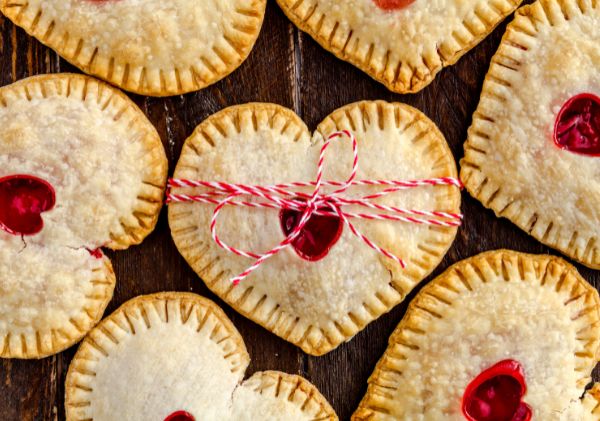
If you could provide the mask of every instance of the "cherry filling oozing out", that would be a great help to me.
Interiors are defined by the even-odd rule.
[[[12,175],[0,178],[0,228],[9,233],[15,235],[33,235],[39,233],[43,228],[43,221],[41,214],[52,209],[55,205],[56,199],[55,191],[51,184],[44,180],[34,176],[21,174],[17,175]]]
[[[194,416],[189,413],[185,411],[177,411],[166,417],[164,421],[195,421],[195,420]]]
[[[325,257],[337,242],[342,234],[344,222],[338,216],[318,215],[313,214],[303,227],[299,235],[292,243],[292,245],[298,255],[302,258],[309,261],[317,261]],[[280,213],[280,221],[281,227],[285,235],[289,236],[298,225],[302,217],[302,212],[289,209],[283,209]],[[332,210],[327,207],[320,207],[319,210],[328,211]]]
[[[523,368],[519,362],[512,360],[504,360],[484,371],[473,380],[467,387],[463,396],[462,407],[466,419],[470,421],[530,421],[532,414],[532,410],[522,399],[526,392],[526,386]]]
[[[556,119],[554,130],[554,142],[562,149],[581,154],[593,156],[600,156],[600,97],[590,93],[583,93],[570,98],[562,107]]]
[[[376,6],[383,10],[387,10],[389,11],[394,10],[398,10],[406,7],[413,3],[416,0],[373,0]]]

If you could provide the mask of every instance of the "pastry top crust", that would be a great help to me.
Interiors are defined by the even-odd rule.
[[[383,10],[372,0],[347,0],[342,2],[335,0],[277,0],[283,10],[294,23],[312,36],[325,48],[353,64],[387,86],[390,90],[401,93],[418,91],[430,83],[442,67],[453,64],[465,53],[484,38],[509,14],[519,6],[521,0],[448,0],[426,1],[418,0],[404,8],[396,10]]]
[[[185,410],[201,420],[248,420],[259,419],[288,420],[338,420],[334,412],[319,392],[307,381],[299,377],[276,372],[257,373],[244,383],[240,384],[249,363],[249,358],[241,336],[221,309],[212,302],[195,294],[171,292],[138,297],[127,302],[95,328],[83,342],[69,369],[66,384],[66,420],[112,420],[116,418],[132,420],[164,419],[174,411]]]
[[[169,207],[169,220],[175,242],[181,253],[211,289],[242,313],[312,354],[323,354],[349,339],[368,323],[393,307],[437,265],[454,239],[457,229],[382,221],[352,220],[359,230],[377,244],[404,259],[408,265],[405,269],[366,246],[347,229],[325,258],[316,262],[306,262],[289,247],[274,256],[238,286],[232,287],[229,279],[246,269],[253,261],[226,252],[213,243],[209,228],[213,206],[173,202]],[[325,137],[338,130],[352,130],[359,143],[359,179],[394,179],[407,180],[457,175],[453,158],[442,135],[432,122],[411,106],[381,102],[361,102],[337,110],[320,124],[312,139],[304,123],[291,111],[273,104],[251,104],[229,108],[207,119],[186,142],[174,176],[178,178],[260,184],[265,185],[297,181],[310,181],[315,178],[318,156]],[[268,251],[284,239],[277,211],[230,207],[222,210],[218,227],[219,237],[228,244],[245,250]],[[411,209],[460,212],[460,191],[454,187],[440,186],[408,190],[380,199],[379,203]],[[346,180],[351,170],[352,150],[348,139],[332,142],[327,154],[324,180]],[[369,187],[352,189],[351,196],[375,191]],[[176,193],[194,193],[195,189],[177,189]]]
[[[462,420],[461,399],[467,385],[483,370],[506,358],[518,360],[524,366],[527,389],[524,401],[531,406],[534,418],[545,420],[596,420],[599,414],[598,386],[580,400],[600,355],[600,301],[597,291],[582,278],[573,267],[562,259],[543,255],[530,255],[504,250],[482,254],[455,264],[425,287],[410,305],[406,315],[390,338],[389,346],[370,379],[367,394],[354,415],[353,420],[390,420],[395,419]]]
[[[540,241],[593,268],[600,268],[600,250],[597,243],[600,233],[600,158],[578,154],[556,147],[553,140],[554,126],[558,112],[568,99],[579,93],[594,93],[600,97],[600,74],[596,71],[600,64],[600,7],[598,2],[565,0],[541,0],[519,10],[513,22],[509,26],[485,80],[480,103],[474,116],[465,147],[465,157],[462,161],[461,177],[469,191],[486,206],[494,210],[498,215],[507,217]]]
[[[56,194],[56,206],[43,214],[44,228],[40,233],[22,238],[0,230],[0,336],[4,345],[2,356],[28,358],[39,357],[58,352],[82,337],[100,318],[114,287],[114,275],[108,258],[91,256],[90,251],[103,247],[122,249],[141,242],[154,228],[161,207],[167,168],[165,153],[156,131],[140,110],[125,96],[113,88],[86,76],[62,74],[33,77],[0,89],[0,178],[17,174],[29,174],[44,179],[52,185]]]
[[[18,25],[86,72],[102,78],[125,89],[142,94],[159,96],[179,94],[203,88],[221,79],[238,67],[248,55],[258,36],[264,16],[266,0],[237,0],[213,1],[179,0],[131,0],[109,1],[79,0],[0,0],[0,11]]]
[[[15,174],[32,174],[49,182],[56,191],[57,207],[44,214],[44,228],[40,234],[27,238],[27,244],[60,245],[60,246],[123,249],[140,242],[153,230],[160,209],[166,180],[167,164],[165,152],[156,130],[137,106],[123,94],[108,85],[86,76],[66,74],[31,77],[0,89],[0,126],[4,128],[0,133],[0,176]]]

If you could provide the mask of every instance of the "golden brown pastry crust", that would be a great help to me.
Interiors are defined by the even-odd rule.
[[[0,301],[1,322],[0,345],[2,358],[42,358],[62,351],[80,340],[101,318],[113,294],[116,278],[109,259],[105,255],[91,256],[91,250],[100,247],[123,249],[141,242],[155,227],[162,204],[167,171],[166,156],[157,132],[138,107],[125,95],[109,85],[84,75],[60,74],[35,76],[0,88],[0,116],[3,120],[4,130],[0,142],[3,162],[0,174],[46,172],[56,183],[58,205],[48,214],[44,230],[35,236],[22,239],[1,232],[0,284],[5,293]],[[133,169],[124,170],[120,178],[118,165],[130,162],[125,158],[106,157],[106,168],[96,166],[109,143],[112,147],[139,153],[134,179],[128,178]],[[97,196],[112,190],[122,206],[105,216],[108,203]],[[102,205],[88,210],[77,194],[84,191]],[[95,124],[102,125],[102,130],[98,132]],[[80,129],[85,124],[95,125]]]
[[[406,314],[390,338],[388,348],[378,363],[370,378],[367,392],[353,416],[352,420],[394,420],[400,411],[411,411],[402,407],[401,396],[411,380],[408,365],[419,363],[420,355],[428,351],[417,345],[423,335],[427,336],[446,316],[460,298],[505,282],[514,284],[515,292],[517,287],[538,289],[531,295],[537,298],[543,294],[554,294],[567,312],[576,344],[572,357],[575,361],[574,370],[568,377],[581,394],[591,380],[591,373],[600,356],[600,299],[596,290],[579,275],[575,268],[562,259],[546,255],[530,255],[507,250],[498,250],[481,254],[454,264],[422,289],[410,304]],[[586,395],[582,402],[574,401],[575,405],[583,405],[582,411],[590,416],[600,414],[600,396],[597,391],[600,385],[596,384]],[[470,330],[463,335],[454,335],[454,340],[464,344],[468,340],[483,342],[480,334]],[[557,335],[565,341],[571,338],[561,336],[564,332],[534,332],[541,337],[532,339],[539,347],[545,334]],[[463,418],[457,403],[446,419]],[[423,378],[423,383],[435,384],[437,379]],[[550,382],[543,384],[537,382],[538,387],[551,387]],[[561,421],[560,412],[557,408],[553,414]],[[491,331],[482,335],[489,337],[495,334]],[[467,364],[472,365],[477,364],[473,358]],[[410,416],[410,412],[403,412],[404,417]],[[418,416],[425,415],[420,412],[411,415]],[[497,303],[504,297],[496,297]],[[473,325],[478,319],[470,319]],[[466,330],[474,326],[462,326]],[[446,385],[448,391],[454,385]],[[449,361],[438,361],[443,365]],[[424,372],[418,376],[428,376]],[[506,301],[509,308],[512,302]]]
[[[598,157],[579,155],[556,147],[553,140],[554,123],[559,109],[570,97],[583,92],[590,92],[600,96],[600,79],[596,70],[600,64],[600,7],[598,2],[587,0],[540,0],[519,10],[510,24],[494,57],[484,83],[479,105],[474,114],[465,147],[465,156],[461,161],[461,178],[471,195],[500,216],[507,218],[536,239],[591,268],[600,269],[600,248],[598,244],[600,233],[600,184],[597,177]]]
[[[103,389],[95,383],[109,379],[100,378],[103,361],[108,365],[124,363],[119,357],[132,339],[143,340],[145,335],[152,336],[154,331],[169,328],[174,342],[178,340],[178,329],[206,337],[217,347],[220,357],[227,361],[228,373],[220,373],[217,367],[202,367],[202,373],[209,372],[211,376],[235,376],[231,390],[222,389],[223,400],[234,418],[236,409],[243,411],[246,416],[253,411],[252,404],[262,401],[282,400],[282,405],[270,408],[282,419],[288,419],[285,412],[288,404],[308,419],[317,419],[327,421],[337,421],[337,417],[329,404],[314,386],[302,377],[274,371],[257,372],[252,377],[240,384],[250,360],[242,337],[220,307],[206,298],[191,293],[165,292],[135,298],[127,302],[100,323],[83,341],[69,368],[66,381],[66,417],[67,421],[105,419],[106,415],[96,416],[94,412],[94,403],[106,413],[117,413],[109,407],[116,401],[93,394]],[[126,411],[128,400],[116,400],[126,406],[119,409],[120,413],[134,417],[138,415]],[[165,356],[159,353],[160,359],[154,362],[157,367],[162,367],[164,358],[178,358],[173,355]],[[149,342],[141,350],[150,352],[157,343]],[[132,384],[133,395],[145,386]],[[182,355],[189,359],[198,350]],[[227,414],[221,413],[218,419],[227,419]],[[155,400],[163,398],[161,394],[153,396]],[[212,420],[215,414],[211,413],[207,419]],[[153,384],[153,379],[149,377],[149,383]],[[114,379],[116,383],[124,379]],[[147,402],[150,406],[156,402]],[[186,343],[179,346],[185,348]]]
[[[200,2],[181,0],[176,3],[168,4],[155,0],[155,7],[167,9],[151,11],[148,4],[140,7],[135,16],[123,16],[131,13],[126,4],[104,3],[91,1],[61,0],[0,0],[0,10],[5,16],[86,73],[99,77],[123,89],[140,94],[154,96],[166,96],[186,93],[204,88],[222,79],[233,71],[247,58],[260,32],[267,0],[228,0],[226,5],[222,2]],[[207,21],[200,30],[191,20],[203,18]],[[212,19],[219,14],[225,19],[222,26]],[[114,13],[105,13],[106,8],[116,9]]]
[[[448,9],[431,11],[427,2],[415,3],[402,10],[381,12],[371,0],[336,2],[332,0],[277,0],[284,12],[299,28],[313,37],[318,43],[341,59],[351,63],[385,85],[389,90],[399,93],[411,93],[419,91],[429,84],[443,67],[451,65],[482,40],[506,17],[520,5],[521,0],[478,1],[464,14],[465,3],[448,4]],[[370,14],[381,13],[380,20],[374,22],[359,13]],[[432,27],[448,29],[429,37]],[[423,16],[434,14],[443,20],[444,24]],[[353,13],[353,9],[360,8],[360,12]]]
[[[271,258],[257,272],[234,288],[229,279],[249,266],[253,261],[228,254],[215,245],[208,230],[211,206],[186,203],[172,203],[169,207],[169,223],[176,246],[190,265],[211,289],[242,314],[313,355],[323,355],[351,338],[373,320],[392,309],[419,282],[437,266],[455,237],[456,227],[430,227],[402,224],[356,221],[357,226],[373,240],[406,259],[406,269],[370,250],[346,231],[327,257],[320,262],[306,263],[288,249]],[[273,104],[249,104],[226,109],[205,120],[186,142],[174,174],[175,178],[197,179],[266,184],[313,179],[317,163],[311,159],[325,136],[342,129],[352,130],[362,145],[360,152],[361,177],[407,179],[456,176],[452,155],[443,136],[431,121],[416,109],[403,104],[366,101],[349,105],[334,112],[320,124],[312,139],[306,126],[296,114],[289,110]],[[248,241],[248,248],[267,250],[282,240],[278,223],[271,223],[277,214],[262,212],[224,216],[219,228],[223,239],[239,247]],[[399,194],[395,206],[460,212],[460,191],[454,187],[438,187]],[[332,144],[327,166],[336,179],[346,177],[351,167],[346,158],[335,160],[332,156],[345,157],[351,148]]]

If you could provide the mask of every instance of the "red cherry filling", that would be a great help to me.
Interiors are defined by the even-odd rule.
[[[398,10],[406,7],[414,2],[416,0],[373,0],[377,7],[383,10]]]
[[[92,249],[87,248],[87,250],[91,256],[97,259],[102,259],[103,257],[103,253],[101,249],[100,248]]]
[[[11,234],[18,235],[33,235],[39,233],[43,227],[42,213],[52,209],[55,204],[55,192],[52,186],[44,180],[30,175],[12,175],[6,177],[0,178],[0,228]]]
[[[195,421],[195,418],[189,413],[185,411],[177,411],[166,417],[164,421]]]
[[[297,254],[302,258],[309,261],[317,261],[325,257],[341,236],[343,229],[343,221],[337,216],[331,216],[317,215],[313,214],[302,229],[299,236],[291,243]],[[280,213],[280,221],[281,227],[285,235],[289,236],[294,230],[299,223],[302,217],[302,212],[289,209],[283,209]],[[319,210],[330,211],[330,207],[320,207]]]
[[[571,98],[564,104],[557,116],[554,129],[554,141],[561,148],[576,153],[594,156],[600,156],[600,98],[594,94],[588,93],[582,93]]]
[[[468,421],[529,421],[532,416],[532,410],[522,399],[526,392],[526,386],[523,369],[520,363],[514,360],[504,360],[484,371],[467,386],[462,401],[462,411]]]

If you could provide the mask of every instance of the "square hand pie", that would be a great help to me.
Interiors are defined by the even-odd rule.
[[[353,227],[376,245],[403,259],[406,268],[370,247],[336,216],[315,218],[294,242],[269,259],[237,286],[230,280],[252,265],[254,261],[221,248],[212,238],[211,223],[216,206],[202,203],[171,202],[169,208],[169,221],[175,244],[184,257],[209,288],[242,314],[313,355],[325,354],[351,338],[369,323],[401,302],[410,291],[439,264],[455,237],[456,226],[429,225],[395,221],[352,218]],[[186,142],[174,174],[175,179],[200,180],[269,186],[281,183],[310,182],[314,180],[323,140],[333,133],[348,130],[356,137],[358,148],[358,180],[417,180],[455,176],[456,170],[453,157],[443,136],[432,121],[415,109],[406,105],[381,102],[361,102],[338,109],[323,121],[312,136],[305,124],[292,111],[273,104],[250,104],[229,108],[214,115],[201,124]],[[236,248],[263,253],[286,239],[289,230],[299,226],[293,212],[237,206],[221,208],[217,229],[220,241]],[[460,208],[460,190],[454,185],[427,185],[380,197],[372,203],[397,208],[457,213]],[[324,180],[344,182],[352,169],[353,148],[346,137],[331,142],[324,163]],[[382,191],[377,186],[357,185],[342,194],[343,198],[356,198]],[[190,196],[202,194],[202,188],[177,188],[172,192]],[[350,207],[348,211],[365,212],[364,208]],[[323,191],[331,192],[332,188],[324,186]]]
[[[167,172],[166,156],[157,132],[137,106],[120,92],[108,85],[86,76],[62,74],[32,77],[0,89],[0,243],[0,356],[4,358],[39,358],[57,353],[79,341],[100,319],[113,293],[115,278],[111,264],[99,248],[122,249],[141,242],[154,228],[161,208]]]
[[[259,372],[243,382],[244,374],[250,361],[242,337],[222,310],[212,302],[195,294],[171,292],[137,297],[127,302],[93,329],[82,343],[69,368],[66,383],[66,421],[111,421],[116,420],[139,421],[250,421],[259,420],[282,421],[338,421],[335,412],[316,388],[302,377],[273,371]]]
[[[492,61],[465,145],[465,156],[461,163],[461,178],[471,194],[498,215],[507,218],[538,240],[591,268],[600,269],[600,71],[600,4],[596,1],[542,0],[518,10],[514,21],[509,24],[501,44]]]
[[[343,0],[277,0],[286,15],[302,30],[308,33],[325,48],[340,58],[351,63],[385,85],[392,91],[400,93],[416,92],[428,85],[442,68],[451,65],[488,35],[502,20],[519,6],[522,0]]]
[[[484,253],[455,264],[421,290],[411,303],[405,316],[390,338],[388,348],[370,378],[367,392],[352,420],[503,421],[597,421],[600,417],[600,383],[585,391],[600,354],[600,301],[597,291],[580,276],[575,268],[560,258],[501,250]]]
[[[145,95],[160,96],[180,94],[201,89],[225,77],[237,68],[248,56],[259,34],[265,12],[266,0],[221,0],[217,1],[193,0],[0,0],[0,12],[83,71],[103,79],[126,90]]]

